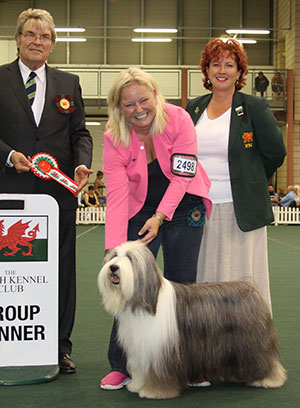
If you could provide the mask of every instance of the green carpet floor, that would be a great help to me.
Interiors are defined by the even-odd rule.
[[[162,401],[141,400],[136,394],[129,393],[126,389],[112,392],[99,389],[99,379],[109,371],[107,356],[107,348],[112,319],[103,309],[97,287],[97,276],[102,264],[104,248],[104,226],[78,226],[77,231],[78,296],[76,320],[72,339],[74,344],[72,357],[78,366],[78,372],[73,375],[59,375],[57,379],[49,383],[32,385],[0,386],[0,408],[63,408],[99,408],[127,408],[162,407],[169,408],[184,407],[189,408],[198,407],[221,408],[300,408],[300,382],[299,368],[300,364],[299,345],[300,323],[299,315],[300,263],[300,226],[272,226],[268,227],[270,272],[274,320],[281,347],[283,363],[288,372],[288,381],[281,389],[269,390],[251,388],[243,385],[224,383],[213,384],[209,389],[188,389],[177,399]]]

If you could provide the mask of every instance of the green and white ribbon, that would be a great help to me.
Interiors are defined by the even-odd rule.
[[[32,163],[31,169],[34,174],[38,177],[45,180],[53,179],[62,185],[70,191],[76,196],[78,189],[78,185],[75,181],[70,178],[60,170],[56,159],[47,153],[38,153],[33,156],[31,161]]]

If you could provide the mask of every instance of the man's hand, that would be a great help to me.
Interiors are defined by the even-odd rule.
[[[29,158],[26,158],[24,154],[20,152],[13,152],[10,159],[15,168],[17,172],[17,173],[28,172],[30,171],[31,165]]]
[[[93,170],[87,168],[86,166],[82,165],[77,167],[75,172],[74,181],[79,185],[78,190],[79,193],[86,184],[87,184],[89,175],[93,173]]]

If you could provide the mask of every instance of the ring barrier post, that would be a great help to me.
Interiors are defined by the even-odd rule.
[[[58,211],[58,205],[55,199],[48,195],[14,194],[0,194],[0,385],[16,385],[48,382],[56,378],[59,372],[58,357]]]

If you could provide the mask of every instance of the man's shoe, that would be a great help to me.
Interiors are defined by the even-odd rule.
[[[191,387],[207,387],[211,386],[211,382],[206,379],[200,379],[200,380],[196,382],[188,383],[188,386]]]
[[[76,372],[76,366],[75,364],[68,353],[60,353],[59,357],[60,373],[67,374],[71,374]]]
[[[121,389],[127,384],[130,382],[130,378],[128,377],[124,374],[120,372],[116,371],[112,371],[102,379],[100,385],[101,389],[108,390],[117,390]]]

